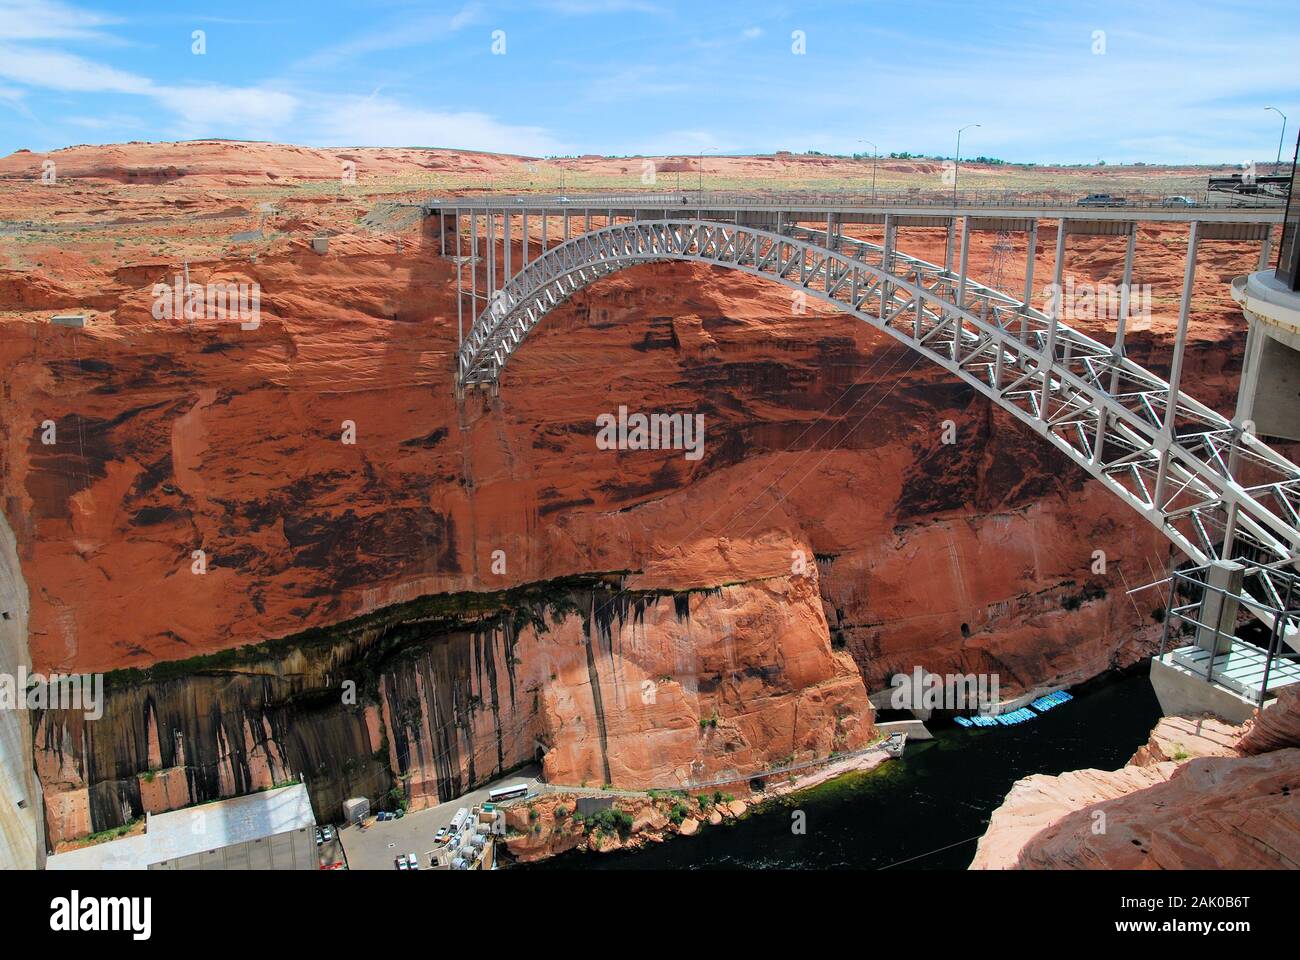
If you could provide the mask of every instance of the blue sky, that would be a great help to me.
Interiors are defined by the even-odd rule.
[[[1239,162],[1274,158],[1282,120],[1267,105],[1289,114],[1287,154],[1300,124],[1300,23],[1293,0],[1238,3],[1220,0],[964,3],[955,0],[731,3],[720,0],[571,0],[341,3],[170,2],[0,0],[0,154],[86,143],[228,137],[327,146],[438,146],[538,154],[740,153],[817,150],[842,154],[871,148],[951,155],[957,126],[980,123],[963,135],[962,153],[1036,162]],[[195,30],[205,31],[206,53],[193,53]]]

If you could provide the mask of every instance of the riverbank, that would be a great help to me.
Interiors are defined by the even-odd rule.
[[[1020,726],[983,729],[938,728],[932,741],[910,743],[903,759],[835,777],[819,785],[771,799],[746,815],[690,837],[594,856],[571,852],[518,869],[877,869],[965,869],[990,818],[1017,780],[1036,773],[1056,774],[1085,767],[1109,769],[1123,765],[1147,739],[1160,714],[1144,664],[1123,673],[1111,674],[1074,689],[1074,700]],[[795,832],[801,820],[804,833]]]
[[[573,851],[604,854],[633,851],[680,836],[692,837],[709,828],[726,825],[780,797],[811,789],[843,776],[871,771],[892,757],[882,746],[876,746],[807,766],[807,770],[783,772],[779,780],[771,778],[763,791],[745,790],[737,798],[730,791],[753,780],[725,781],[689,790],[659,790],[637,791],[546,786],[542,794],[523,803],[510,804],[505,810],[506,852],[514,864],[538,863]],[[581,807],[602,800],[603,810]]]

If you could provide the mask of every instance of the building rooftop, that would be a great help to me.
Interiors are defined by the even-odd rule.
[[[186,808],[147,817],[145,833],[105,842],[50,856],[47,861],[47,870],[147,869],[150,865],[303,828],[314,828],[315,822],[307,789],[302,783],[289,786]]]

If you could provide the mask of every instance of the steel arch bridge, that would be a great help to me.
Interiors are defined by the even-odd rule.
[[[1242,557],[1278,570],[1294,568],[1300,553],[1300,468],[1253,435],[1177,389],[1183,359],[1179,343],[1170,377],[1174,385],[1124,357],[1121,333],[1110,347],[1061,322],[1059,298],[1046,312],[967,278],[964,266],[959,274],[883,246],[793,225],[780,233],[745,225],[683,218],[616,223],[571,238],[529,261],[493,293],[458,350],[458,392],[478,384],[495,387],[510,358],[541,320],[574,293],[615,272],[645,262],[679,260],[732,268],[774,281],[834,305],[912,349],[964,381],[1045,438],[1163,532],[1186,555],[1199,563]],[[1281,601],[1269,576],[1261,579],[1268,600]],[[1186,303],[1180,321],[1180,339],[1185,339]]]

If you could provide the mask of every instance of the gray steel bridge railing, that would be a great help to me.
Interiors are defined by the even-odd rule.
[[[1201,190],[1178,194],[1154,193],[1147,191],[1104,191],[1114,202],[1082,205],[1083,191],[1050,190],[1036,191],[996,190],[959,191],[954,199],[952,191],[939,188],[869,191],[758,191],[752,192],[684,189],[677,191],[624,191],[594,194],[563,195],[547,192],[500,196],[493,194],[467,194],[461,197],[426,201],[432,207],[492,208],[503,211],[524,206],[541,207],[602,208],[622,206],[701,208],[730,207],[767,207],[791,209],[838,207],[932,206],[936,208],[1068,208],[1077,210],[1127,208],[1138,210],[1207,209],[1214,210],[1249,209],[1283,211],[1284,199]],[[1167,202],[1172,195],[1193,200],[1193,207]]]

